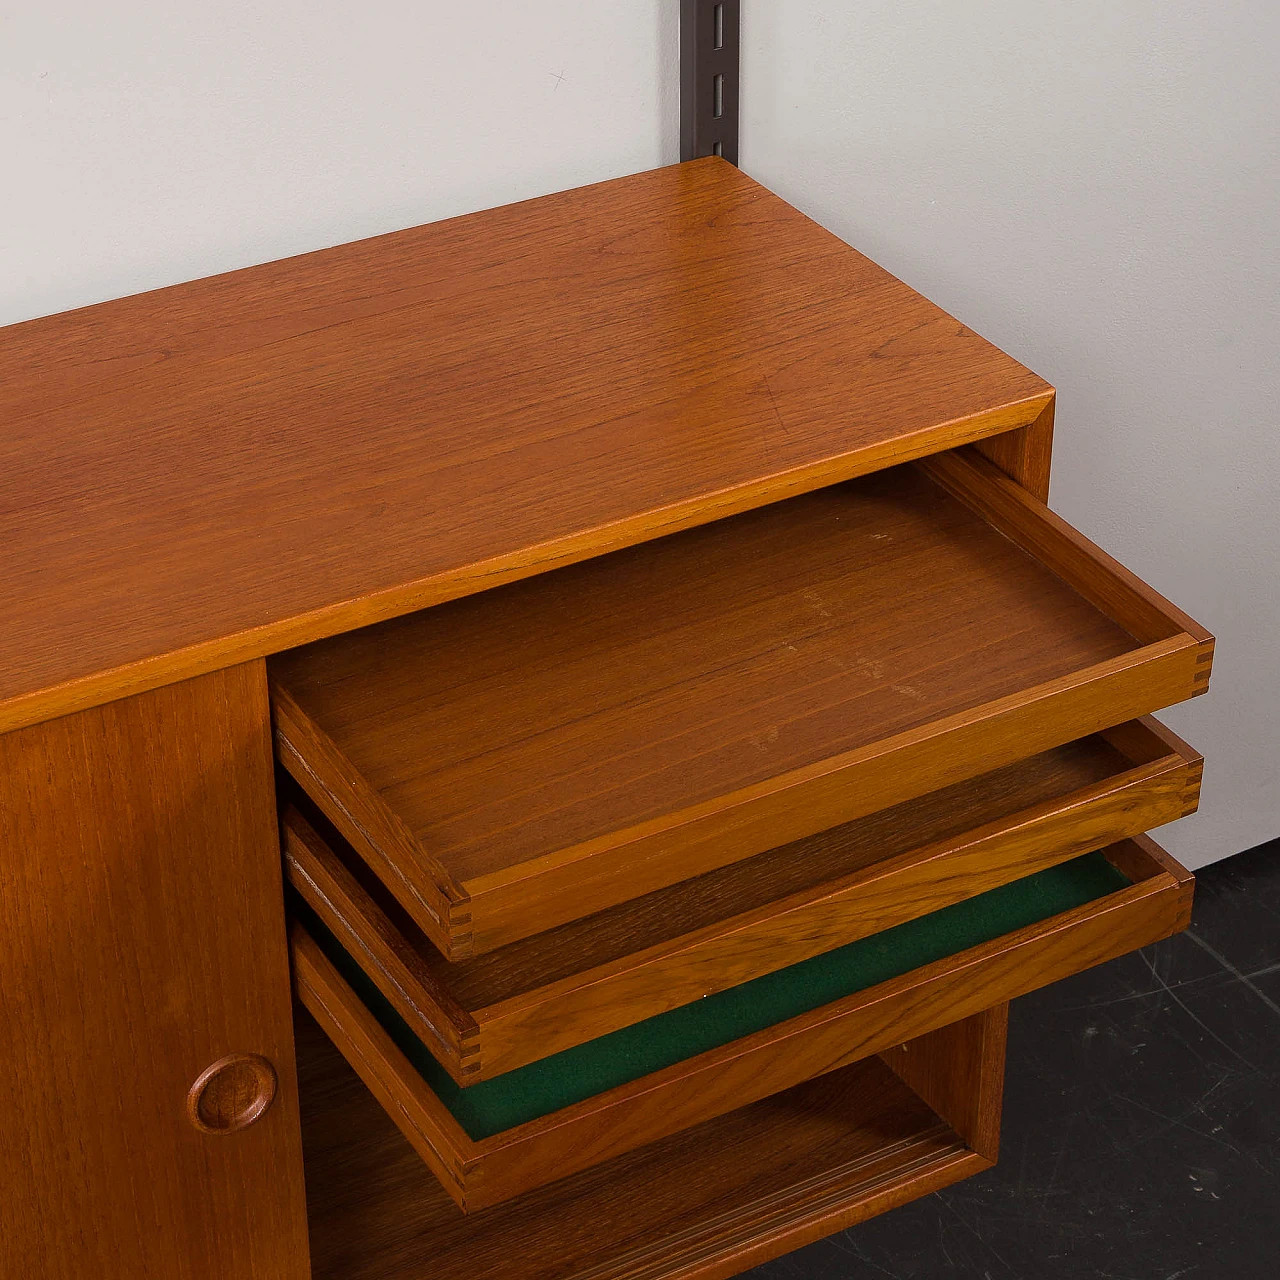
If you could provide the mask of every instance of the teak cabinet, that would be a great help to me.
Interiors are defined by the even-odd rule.
[[[0,1271],[33,1276],[530,1280],[721,1278],[989,1166],[997,1157],[1008,1000],[1184,927],[1193,881],[1145,833],[1196,808],[1202,761],[1150,715],[1208,688],[1213,638],[1047,508],[1054,402],[1050,386],[723,161],[709,158],[0,330],[0,485],[6,588],[0,599],[0,1186]]]

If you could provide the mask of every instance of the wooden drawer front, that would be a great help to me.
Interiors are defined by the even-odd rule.
[[[472,1084],[790,965],[1175,819],[1195,809],[1202,767],[1199,755],[1152,719],[1130,723],[708,874],[468,961],[448,963],[337,831],[299,799],[283,815],[287,873],[293,886],[459,1084]]]
[[[1038,874],[798,966],[673,1012],[469,1089],[458,1089],[354,964],[329,942],[328,955],[300,923],[294,924],[293,945],[297,993],[459,1204],[468,1209],[496,1203],[902,1042],[1172,933],[1189,920],[1193,878],[1144,836],[1087,857]],[[767,1026],[742,1034],[752,1018],[769,1017],[789,1003],[800,1008],[833,980],[857,985],[857,972],[875,973],[878,965],[899,976],[885,978]],[[968,946],[1010,911],[1019,919],[1065,897],[1080,904]],[[700,1042],[715,1046],[664,1064],[662,1054]],[[376,1018],[340,973],[335,960],[380,1011]],[[922,953],[940,957],[904,972],[901,959]],[[577,1092],[611,1078],[619,1082],[587,1097]]]
[[[964,780],[1204,691],[1213,639],[972,450],[943,454],[277,656],[271,666],[279,759],[451,960],[478,954]]]

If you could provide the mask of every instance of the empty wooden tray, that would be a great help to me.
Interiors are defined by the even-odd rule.
[[[306,1013],[300,1015],[297,1038],[312,1261],[317,1280],[718,1280],[990,1166],[998,1146],[1006,1010],[1001,1006],[814,1080],[492,1209],[463,1216]]]
[[[490,1205],[915,1037],[1184,928],[1190,913],[1192,878],[1147,838],[1141,836],[988,892],[465,1089],[455,1084],[356,964],[316,919],[293,925],[292,943],[296,991],[458,1203],[468,1209]]]
[[[866,936],[1054,864],[1179,818],[1196,807],[1202,770],[1201,757],[1152,719],[1117,727],[654,893],[467,961],[448,963],[337,831],[282,779],[283,791],[293,796],[282,817],[287,872],[291,884],[458,1083],[474,1083]]]
[[[970,449],[897,468],[280,655],[270,663],[279,758],[443,952],[453,960],[480,953],[1182,700],[1207,688],[1212,638]]]

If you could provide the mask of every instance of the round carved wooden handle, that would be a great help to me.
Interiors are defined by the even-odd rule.
[[[198,1077],[187,1094],[187,1115],[197,1129],[210,1134],[229,1134],[245,1129],[263,1116],[275,1098],[278,1078],[272,1064],[261,1055],[231,1054],[215,1062]]]

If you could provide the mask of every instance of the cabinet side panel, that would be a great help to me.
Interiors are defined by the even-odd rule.
[[[1037,419],[1030,425],[985,438],[974,446],[1008,475],[1042,502],[1047,502],[1049,492],[1054,422],[1055,400],[1051,399]]]
[[[0,1130],[0,1274],[64,1280],[164,1277],[168,1280],[306,1280],[309,1269],[286,944],[264,663],[260,660],[0,736]],[[202,1133],[187,1115],[187,1092],[205,1069],[231,1053],[263,1055],[279,1076],[274,1102],[259,1120],[235,1133]],[[224,1077],[221,1115],[234,1115],[242,1103],[234,1077]]]
[[[880,1053],[881,1059],[980,1154],[992,1162],[998,1157],[1008,1016],[1007,1002]]]

